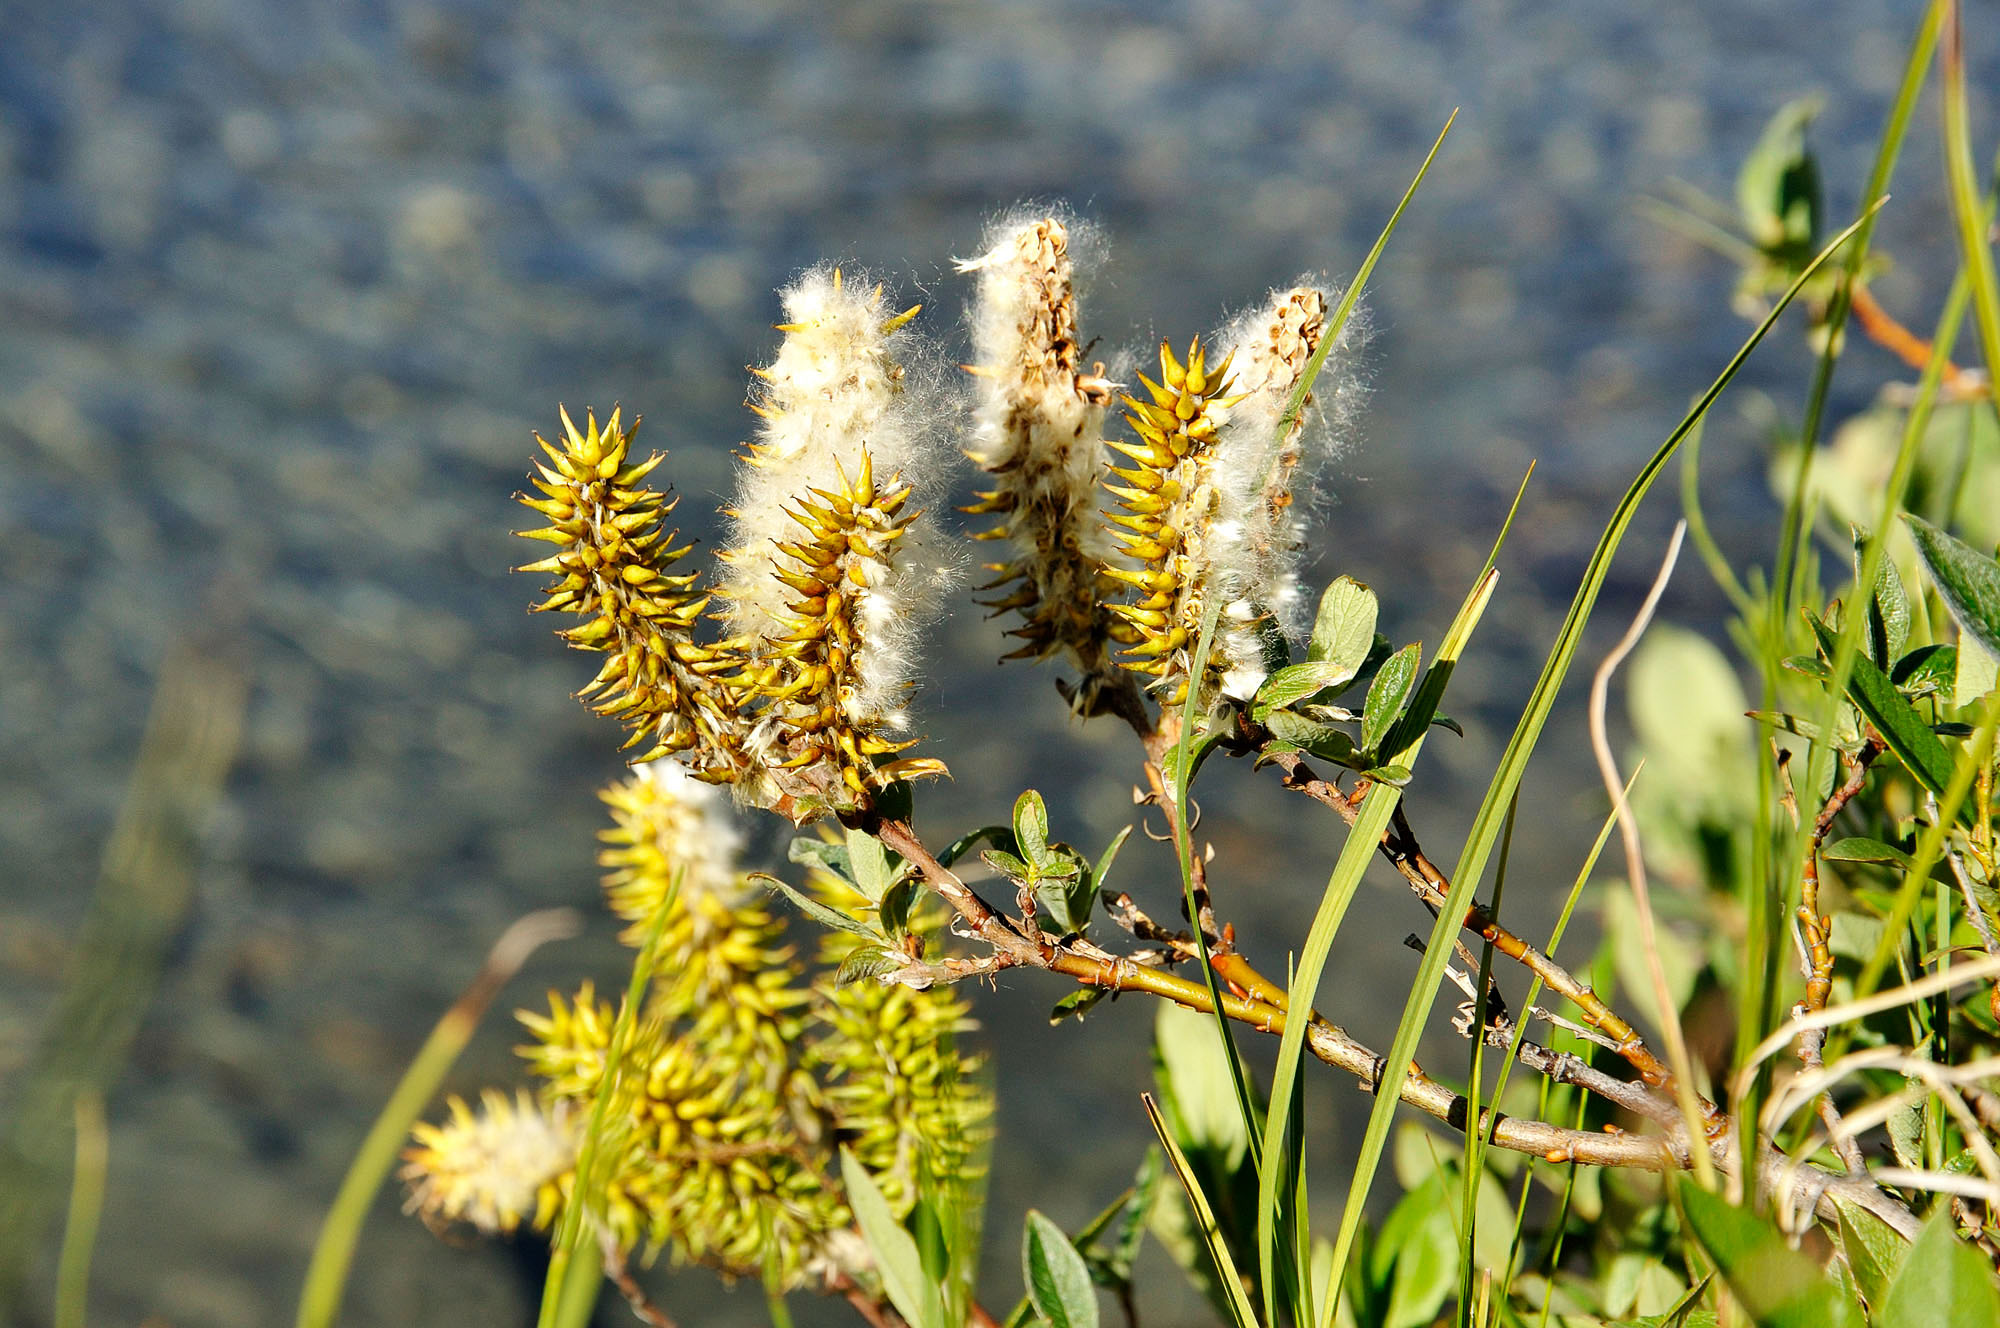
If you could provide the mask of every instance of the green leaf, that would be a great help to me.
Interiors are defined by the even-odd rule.
[[[920,1199],[912,1209],[909,1222],[919,1253],[924,1273],[928,1280],[941,1284],[950,1272],[950,1251],[943,1227],[936,1210],[929,1202]]]
[[[1408,1328],[1431,1323],[1456,1283],[1458,1274],[1457,1242],[1444,1177],[1436,1175],[1403,1197],[1385,1222],[1373,1252],[1373,1272],[1377,1282],[1387,1280],[1391,1292],[1381,1328]]]
[[[1257,1320],[1228,1247],[1222,1238],[1212,1206],[1152,1094],[1142,1094],[1142,1103],[1173,1170],[1182,1183],[1194,1227],[1210,1257],[1214,1279],[1207,1287],[1197,1280],[1227,1314],[1234,1328],[1257,1328]],[[1192,1278],[1196,1276],[1192,1263],[1182,1259]],[[1163,1009],[1180,1008],[1163,1005]]]
[[[1847,837],[1828,845],[1822,849],[1821,856],[1826,860],[1890,864],[1897,866],[1907,872],[1914,869],[1916,864],[1912,856],[1904,850],[1882,841],[1864,837]],[[1933,863],[1932,874],[1935,879],[1951,880],[1946,863]]]
[[[1781,1233],[1765,1219],[1737,1208],[1700,1187],[1692,1178],[1683,1177],[1678,1185],[1682,1207],[1695,1238],[1715,1262],[1731,1290],[1758,1328],[1859,1328],[1862,1316],[1841,1296],[1825,1270],[1804,1255],[1788,1247]]]
[[[1611,948],[1620,991],[1629,1001],[1654,1018],[1656,1025],[1664,1025],[1651,977],[1651,960],[1656,957],[1664,972],[1675,1013],[1684,1007],[1693,994],[1705,959],[1701,948],[1667,925],[1659,925],[1654,934],[1655,944],[1650,957],[1646,950],[1636,904],[1629,889],[1619,887],[1606,892],[1603,926]]]
[[[1953,703],[1962,706],[1969,706],[1992,691],[1996,685],[2000,685],[2000,656],[1987,650],[1975,641],[1962,637],[1959,647],[1954,680]]]
[[[1890,675],[1897,688],[1913,698],[1932,692],[1941,692],[1949,687],[1956,674],[1959,650],[1952,645],[1930,644],[1911,650],[1896,661]]]
[[[1155,1206],[1165,1173],[1165,1159],[1157,1148],[1149,1147],[1136,1174],[1130,1198],[1121,1211],[1109,1248],[1098,1262],[1115,1283],[1129,1284],[1144,1237],[1147,1219]]]
[[[1907,649],[1911,616],[1908,596],[1892,558],[1880,557],[1875,586],[1868,599],[1867,638],[1870,657],[1886,671]],[[1860,579],[1863,574],[1867,537],[1858,526],[1852,528],[1855,576],[1858,596]]]
[[[1813,742],[1821,741],[1821,731],[1817,724],[1788,713],[1763,710],[1751,710],[1746,712],[1746,718],[1769,724],[1775,728]]]
[[[913,1328],[946,1328],[938,1283],[926,1277],[916,1241],[897,1219],[869,1172],[845,1147],[840,1152],[841,1173],[848,1201],[874,1259],[889,1301]]]
[[[1274,710],[1283,709],[1327,689],[1342,687],[1355,677],[1355,668],[1339,661],[1314,661],[1283,668],[1270,675],[1256,693],[1252,705],[1252,718],[1260,720]]]
[[[1784,658],[1781,662],[1782,668],[1822,681],[1829,681],[1832,675],[1831,668],[1816,655],[1792,655]]]
[[[1097,1328],[1099,1319],[1095,1288],[1087,1266],[1062,1229],[1039,1212],[1031,1209],[1027,1214],[1023,1236],[1024,1281],[1037,1313],[1054,1328]]]
[[[1847,687],[1848,698],[1861,710],[1891,750],[1921,783],[1941,798],[1950,779],[1953,762],[1946,749],[1912,705],[1895,688],[1886,675],[1863,655],[1856,655]],[[1828,658],[1835,656],[1838,638],[1821,619],[1808,614],[1814,632]]]
[[[1843,1253],[1856,1285],[1868,1307],[1878,1315],[1885,1302],[1887,1290],[1909,1251],[1909,1242],[1872,1212],[1836,1197],[1835,1203]]]
[[[1369,689],[1364,707],[1362,747],[1374,754],[1400,716],[1416,677],[1421,648],[1414,643],[1398,651],[1383,663]]]
[[[982,842],[987,842],[1008,853],[1018,855],[1019,847],[1010,826],[988,825],[980,827],[957,838],[937,855],[941,865],[950,866],[972,848]]]
[[[818,902],[805,895],[780,878],[767,873],[752,872],[749,877],[766,883],[793,903],[805,915],[824,926],[878,942],[886,939],[878,930]]]
[[[851,883],[855,880],[846,844],[829,842],[814,836],[798,836],[791,841],[787,855],[791,862],[821,869]]]
[[[846,843],[854,881],[858,889],[872,901],[879,901],[895,878],[901,860],[878,839],[862,831],[850,829],[846,833]]]
[[[1080,934],[1086,929],[1096,893],[1085,862],[1068,845],[1059,845],[1052,849],[1048,867],[1042,871],[1036,886],[1036,901],[1052,920],[1056,931],[1065,936]]]
[[[1176,1134],[1186,1148],[1215,1154],[1227,1172],[1240,1165],[1249,1145],[1248,1133],[1235,1098],[1226,1057],[1232,1055],[1209,1016],[1163,1001],[1156,1012],[1154,1050],[1156,1077],[1173,1118]]]
[[[1083,987],[1063,997],[1052,1007],[1049,1019],[1050,1026],[1060,1025],[1064,1019],[1073,1016],[1081,1021],[1085,1013],[1112,992],[1111,988],[1093,987]]]
[[[1739,213],[1752,241],[1766,251],[1811,249],[1819,229],[1819,189],[1816,163],[1805,147],[1805,131],[1820,109],[1818,98],[1802,98],[1786,104],[1768,121],[1759,140],[1739,170],[1736,185]]]
[[[1374,640],[1379,607],[1376,595],[1368,586],[1343,575],[1328,585],[1320,600],[1307,652],[1308,661],[1332,665],[1337,670],[1344,667],[1350,680],[1370,653]]]
[[[849,953],[841,962],[835,976],[836,988],[874,979],[903,968],[908,962],[907,958],[895,950],[880,946],[860,946]]]
[[[1110,870],[1120,851],[1132,832],[1132,827],[1128,824],[1119,831],[1098,858],[1095,865],[1088,874],[1089,884],[1093,893],[1105,889],[1105,882]]]
[[[988,849],[981,852],[981,858],[996,870],[1018,882],[1031,881],[1036,878],[1036,873],[1030,864],[1010,853],[997,849]]]
[[[1182,747],[1176,746],[1166,752],[1161,762],[1162,776],[1168,787],[1180,787],[1184,782],[1190,784],[1203,763],[1224,735],[1225,726],[1215,725],[1200,730],[1187,739],[1186,752],[1188,771],[1185,782],[1181,778]]]
[[[1911,1245],[1901,1271],[1890,1286],[1874,1322],[1877,1328],[1937,1328],[1941,1325],[2000,1324],[2000,1291],[1992,1270],[1978,1253],[1955,1237],[1954,1221],[1948,1206],[1942,1204]]]
[[[1989,654],[2000,655],[2000,563],[1916,516],[1906,513],[1904,517],[1926,568],[1952,616],[1962,632],[1976,639]]]
[[[1351,736],[1341,729],[1309,719],[1290,711],[1272,711],[1264,721],[1273,738],[1293,748],[1344,765],[1356,764],[1359,753]]]
[[[1017,800],[1013,812],[1013,829],[1022,857],[1042,871],[1046,871],[1049,865],[1048,838],[1049,823],[1046,806],[1039,793],[1031,789],[1022,793]]]
[[[883,931],[893,940],[899,940],[907,934],[909,915],[921,891],[920,882],[914,877],[905,876],[899,879],[885,891],[877,911]]]

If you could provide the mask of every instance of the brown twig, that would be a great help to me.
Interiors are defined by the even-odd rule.
[[[651,1299],[632,1273],[615,1243],[607,1234],[603,1240],[603,1267],[606,1277],[613,1282],[637,1318],[653,1328],[677,1328],[676,1321]]]
[[[1044,938],[1039,944],[1029,939],[1011,920],[1000,914],[928,851],[905,820],[873,818],[863,828],[917,867],[927,885],[956,911],[974,935],[1008,956],[1012,962],[1045,967],[1044,957],[1050,947]]]
[[[1794,1016],[1822,1012],[1831,993],[1834,958],[1830,948],[1831,918],[1820,912],[1820,851],[1839,813],[1864,787],[1871,764],[1884,748],[1872,732],[1854,756],[1842,756],[1851,774],[1845,783],[1833,790],[1815,818],[1810,834],[1802,874],[1800,903],[1796,915],[1799,926],[1798,940],[1806,981],[1804,999],[1792,1008]],[[1829,1090],[1818,1095],[1814,1105],[1844,1168],[1851,1174],[1862,1174],[1867,1166],[1858,1142],[1840,1127],[1842,1119]],[[1824,1030],[1806,1029],[1798,1039],[1798,1054],[1802,1067],[1810,1074],[1823,1068]]]
[[[1609,1007],[1589,986],[1540,949],[1503,926],[1477,901],[1468,905],[1460,926],[1487,941],[1500,953],[1521,964],[1579,1010],[1586,1025],[1604,1036],[1648,1086],[1665,1087],[1672,1083],[1671,1071],[1650,1049],[1634,1027]],[[1379,850],[1425,903],[1435,909],[1442,907],[1451,884],[1448,877],[1425,855],[1400,805]],[[1317,777],[1296,752],[1283,752],[1266,758],[1284,773],[1284,786],[1313,798],[1334,810],[1351,828],[1360,818],[1359,800],[1342,793],[1338,786]],[[1258,733],[1255,738],[1261,751],[1269,735]],[[1704,1101],[1704,1107],[1713,1119],[1715,1108]]]
[[[1045,943],[1037,950],[923,847],[905,822],[882,821],[877,831],[884,843],[903,855],[960,916],[974,934],[1006,950],[1014,963],[1051,970],[1087,986],[1149,993],[1206,1014],[1215,1008],[1205,985],[1166,970],[1115,957],[1107,958]],[[1677,1124],[1663,1137],[1592,1133],[1481,1109],[1480,1126],[1498,1146],[1556,1163],[1572,1162],[1662,1171],[1686,1168],[1693,1160]],[[1915,1234],[1916,1219],[1893,1198],[1864,1180],[1845,1180],[1812,1166],[1801,1169],[1773,1150],[1757,1162],[1760,1182],[1771,1185],[1782,1174],[1806,1177],[1826,1215],[1833,1215],[1832,1194],[1865,1205],[1906,1234]],[[1382,1056],[1315,1014],[1305,1039],[1316,1058],[1357,1078],[1370,1091],[1381,1082]],[[1412,1064],[1398,1094],[1401,1101],[1462,1131],[1473,1108],[1468,1100]],[[1527,1053],[1530,1065],[1545,1072],[1560,1071],[1571,1082],[1621,1103],[1636,1102],[1631,1089],[1544,1048]],[[1266,1033],[1283,1034],[1287,1012],[1266,1001],[1226,990],[1218,994],[1225,1017]],[[1574,986],[1574,979],[1544,956],[1543,961]],[[1710,1146],[1726,1162],[1727,1142]],[[895,1327],[870,1315],[874,1328]]]
[[[1870,339],[1897,356],[1911,369],[1923,371],[1928,365],[1934,350],[1931,342],[1906,327],[1880,304],[1866,286],[1857,282],[1852,288],[1850,306],[1856,322]],[[1943,367],[1943,386],[1952,397],[1962,400],[1980,399],[1989,394],[1989,384],[1979,375],[1962,368],[1948,358]]]

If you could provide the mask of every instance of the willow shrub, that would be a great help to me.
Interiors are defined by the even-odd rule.
[[[1705,1324],[1728,1306],[1755,1324],[2000,1323],[2000,970],[1994,792],[2000,622],[2000,426],[1988,377],[1952,359],[1970,306],[1985,363],[2000,362],[2000,303],[1973,181],[1955,13],[1939,3],[1923,19],[1854,224],[1829,237],[1805,104],[1783,108],[1740,173],[1737,203],[1656,209],[1737,259],[1755,331],[1618,503],[1469,833],[1448,870],[1416,830],[1424,742],[1494,584],[1490,561],[1433,656],[1377,633],[1377,592],[1343,575],[1314,594],[1297,579],[1314,480],[1360,410],[1358,297],[1391,229],[1348,284],[1299,279],[1122,378],[1089,361],[1075,286],[1089,231],[1076,217],[1025,211],[997,223],[965,272],[976,364],[950,372],[920,313],[834,267],[810,271],[783,291],[782,340],[751,386],[758,431],[741,456],[726,548],[702,562],[674,537],[659,453],[642,455],[622,414],[563,416],[530,477],[546,610],[599,666],[581,697],[624,730],[633,769],[606,789],[605,889],[636,956],[622,1002],[583,985],[523,1018],[529,1082],[418,1125],[403,1168],[411,1208],[433,1225],[546,1232],[556,1247],[542,1323],[579,1322],[607,1275],[650,1322],[672,1294],[641,1272],[657,1255],[762,1282],[780,1323],[791,1291],[843,1296],[872,1325],[1098,1324],[1101,1292],[1131,1315],[1134,1258],[1151,1235],[1230,1323]],[[1644,773],[1626,779],[1599,735],[1630,879],[1601,885],[1604,945],[1581,966],[1503,923],[1504,835],[1521,777],[1636,505],[1678,452],[1695,546],[1734,607],[1735,662],[1693,632],[1654,627],[1626,675]],[[1050,667],[1073,715],[1129,729],[1146,801],[1177,847],[1179,890],[1140,898],[1106,884],[1124,834],[1096,855],[1054,838],[1043,797],[1028,789],[988,826],[917,828],[921,786],[949,762],[912,728],[908,704],[926,626],[956,587],[951,466],[973,463],[986,596],[1024,662]],[[1075,1017],[1112,992],[1158,998],[1155,1092],[1145,1099],[1160,1141],[1097,1219],[1073,1233],[1029,1214],[1019,1288],[975,1286],[983,1176],[992,1149],[992,1093],[957,983],[1017,968],[1040,970]],[[1211,858],[1183,815],[1205,762],[1241,759],[1350,827],[1308,931],[1257,945],[1298,959],[1281,978],[1257,969],[1229,923],[1231,864]],[[1797,429],[1773,448],[1781,523],[1770,567],[1734,567],[1701,522],[1696,446],[1708,407],[1787,308],[1799,309],[1820,359]],[[1962,274],[1926,338],[1872,296],[1871,229],[1935,52]],[[1366,1047],[1315,1008],[1321,968],[1364,868],[1380,857],[1438,917],[1392,1046]],[[1337,1222],[1314,1224],[1297,1108],[1309,1059],[1378,1094]],[[1829,379],[1852,329],[1899,354],[1918,375],[1821,440]],[[1426,1072],[1410,1056],[1443,981],[1457,986],[1465,1064]],[[770,812],[798,828],[783,876],[746,865],[740,818]],[[1280,1037],[1276,1077],[1260,1084],[1231,1040]],[[1403,1191],[1378,1226],[1361,1215],[1384,1155]],[[1597,860],[1535,872],[1573,880],[1564,927]]]

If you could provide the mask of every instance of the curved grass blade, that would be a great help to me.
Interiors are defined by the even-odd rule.
[[[80,1090],[75,1099],[75,1139],[73,1180],[58,1264],[52,1328],[85,1328],[89,1275],[103,1206],[108,1158],[108,1144],[103,1097],[92,1089]]]
[[[1311,1011],[1332,943],[1366,869],[1376,852],[1402,794],[1396,786],[1376,782],[1370,787],[1331,874],[1300,953],[1286,1000],[1289,1012],[1274,1074],[1267,1137],[1283,1138],[1293,1110],[1294,1088],[1301,1070]],[[1498,574],[1489,567],[1474,585],[1449,628],[1437,656],[1426,671],[1411,706],[1384,746],[1396,765],[1412,766],[1458,659],[1491,598]],[[1271,1165],[1260,1177],[1259,1210],[1260,1253],[1271,1250],[1272,1236],[1266,1233],[1278,1200],[1279,1168]],[[1334,1281],[1312,1322],[1330,1323],[1345,1265],[1346,1249],[1335,1247]],[[1308,1215],[1301,1210],[1294,1218],[1304,1228]]]
[[[1178,1146],[1151,1093],[1142,1093],[1142,1102],[1148,1118],[1163,1146],[1170,1164],[1181,1181],[1190,1203],[1198,1231],[1216,1266],[1217,1279],[1223,1290],[1234,1328],[1258,1328],[1255,1312],[1243,1287],[1243,1281],[1223,1240],[1213,1211],[1185,1155]]]
[[[1308,361],[1274,437],[1269,466],[1277,455],[1277,441],[1285,437],[1298,417],[1332,347],[1338,343],[1358,299],[1407,208],[1438,155],[1457,115],[1454,109],[1329,319],[1318,347]],[[1176,851],[1181,867],[1185,906],[1191,919],[1204,981],[1218,1027],[1226,1045],[1232,1045],[1194,896],[1192,866],[1194,849],[1185,816],[1177,815]],[[1200,670],[1196,670],[1184,700],[1173,777],[1176,808],[1185,808],[1192,769],[1190,754],[1196,716],[1201,713]],[[1262,1125],[1236,1057],[1230,1057],[1232,1079],[1261,1181],[1267,1169],[1275,1170],[1265,1156]],[[1275,1323],[1269,1208],[1260,1211],[1260,1261],[1268,1315]],[[1198,636],[1195,660],[1208,659],[1221,606],[1220,597],[1210,597]],[[1311,1297],[1310,1269],[1296,1267],[1286,1281],[1301,1299]],[[1294,1322],[1311,1321],[1312,1311],[1293,1305]],[[1292,1219],[1304,1223],[1302,1212]]]
[[[1452,887],[1439,913],[1387,1061],[1351,1184],[1334,1251],[1336,1278],[1342,1275],[1387,1137],[1396,1102],[1422,1027],[1438,990],[1451,949],[1449,943],[1483,873],[1507,807],[1517,789],[1571,663],[1614,556],[1641,501],[1689,432],[1695,427],[1796,296],[1828,260],[1860,230],[1872,210],[1840,233],[1810,262],[1627,488],[1600,539],[1560,632],[1479,809],[1452,877]]]
[[[600,1080],[578,1155],[573,1188],[559,1218],[537,1320],[537,1328],[581,1328],[592,1312],[601,1280],[600,1254],[588,1220],[588,1208],[598,1200],[603,1184],[600,1157],[610,1101],[617,1092],[624,1057],[631,1043],[638,1012],[645,998],[666,924],[677,900],[683,873],[677,869],[655,914],[634,965],[623,1007],[619,1010],[606,1051]]]
[[[511,925],[494,945],[476,977],[430,1032],[354,1155],[316,1239],[303,1286],[296,1321],[298,1328],[330,1328],[337,1318],[352,1258],[368,1210],[392,1167],[413,1123],[436,1093],[496,995],[540,944],[574,935],[580,928],[580,919],[572,909],[553,909],[527,914]]]

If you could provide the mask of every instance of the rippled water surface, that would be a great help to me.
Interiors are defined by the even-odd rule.
[[[112,1104],[112,1180],[95,1291],[103,1322],[227,1328],[285,1321],[319,1214],[397,1072],[509,918],[548,903],[594,904],[594,786],[616,771],[615,736],[567,698],[589,671],[527,616],[510,495],[557,400],[643,411],[696,533],[708,536],[746,416],[742,367],[770,354],[776,283],[823,257],[882,274],[964,358],[951,258],[973,252],[985,221],[1022,198],[1067,199],[1110,238],[1083,316],[1103,355],[1202,330],[1301,270],[1352,271],[1452,108],[1462,115],[1370,294],[1372,409],[1334,476],[1317,556],[1379,588],[1393,634],[1436,641],[1531,459],[1541,463],[1482,636],[1447,705],[1469,736],[1435,743],[1413,799],[1440,849],[1453,849],[1611,500],[1742,338],[1723,262],[1635,214],[1633,200],[1679,176],[1719,196],[1770,111],[1815,88],[1829,97],[1817,132],[1836,213],[1851,206],[1901,64],[1908,6],[1872,2],[1738,5],[1177,3],[323,3],[15,0],[0,17],[0,1084],[26,1063],[87,900],[164,652],[177,633],[226,637],[253,681],[243,750],[206,843],[194,907]],[[1023,976],[981,994],[1003,1108],[992,1261],[995,1300],[1012,1299],[1013,1235],[1030,1200],[1074,1223],[1115,1193],[1141,1150],[1147,1009],[1129,1000],[1059,1031],[1042,1027],[1055,987]],[[1066,722],[1046,670],[993,667],[998,631],[962,602],[932,643],[921,723],[958,778],[925,799],[937,836],[993,818],[1027,784],[1050,792],[1062,835],[1093,846],[1130,818],[1130,739]],[[1204,797],[1223,901],[1254,957],[1281,971],[1340,839],[1331,826],[1234,771]],[[522,1283],[504,1251],[446,1248],[383,1199],[365,1237],[347,1324],[522,1322]],[[1795,413],[1807,358],[1791,329],[1756,364],[1709,434],[1708,498],[1731,547],[1764,548],[1763,428],[1751,392]],[[1544,918],[1596,816],[1573,709],[1560,709],[1524,823],[1509,904]],[[1329,977],[1329,1007],[1361,1035],[1384,1041],[1416,961],[1398,942],[1428,919],[1387,881],[1367,886]],[[1940,294],[1934,123],[1924,109],[1881,238],[1903,262],[1877,289],[1919,324]],[[545,950],[501,1004],[615,970],[621,959],[601,919],[585,939]],[[1367,1099],[1321,1078],[1311,1110],[1320,1158],[1352,1145]],[[1606,621],[1629,610],[1673,509],[1661,494],[1613,578]],[[515,1074],[500,1011],[452,1080],[463,1092]],[[756,1296],[719,1301],[694,1277],[671,1293],[690,1321],[759,1322]],[[1120,873],[1168,914],[1166,859],[1130,853]],[[1865,350],[1835,396],[1850,411],[1892,366]],[[1668,612],[1710,623],[1715,597],[1687,570]]]

